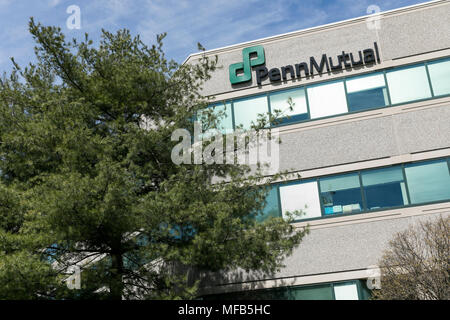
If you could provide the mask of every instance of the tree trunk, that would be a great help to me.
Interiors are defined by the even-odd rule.
[[[123,280],[123,274],[124,270],[123,265],[123,258],[121,253],[115,253],[111,255],[112,261],[111,275],[110,292],[109,296],[111,300],[122,300],[124,287]]]

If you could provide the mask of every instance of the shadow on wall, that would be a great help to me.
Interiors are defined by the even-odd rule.
[[[266,289],[268,284],[265,280],[274,278],[274,274],[261,271],[252,271],[248,272],[242,269],[239,269],[231,271],[215,272],[191,271],[190,276],[191,281],[200,280],[199,291],[199,296],[212,295],[220,293],[225,293],[225,297],[226,299],[226,294],[230,292],[230,299],[233,292],[239,292],[239,299],[287,299],[287,293],[284,287],[294,286],[295,278],[287,279],[278,279],[272,280],[269,282],[271,290],[266,292],[260,289]],[[253,291],[256,290],[261,290],[256,297]],[[279,289],[273,289],[273,288],[282,287]]]

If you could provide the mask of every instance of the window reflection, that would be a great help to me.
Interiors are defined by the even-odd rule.
[[[406,187],[401,167],[394,167],[390,168],[387,168],[365,171],[361,173],[362,181],[367,207],[368,210],[374,210],[382,208],[393,207],[407,205],[408,203]]]
[[[235,123],[236,127],[242,126],[242,129],[247,130],[251,128],[252,122],[257,124],[258,114],[263,114],[263,117],[268,121],[268,104],[266,96],[261,96],[259,97],[255,97],[244,99],[234,101],[234,111]]]
[[[280,110],[283,116],[280,122],[284,124],[289,123],[305,120],[309,118],[306,99],[305,92],[304,88],[297,89],[286,91],[281,92],[273,93],[269,96],[272,113],[274,113],[274,110]],[[292,110],[290,110],[290,106],[288,102],[289,97],[292,102]]]
[[[353,78],[346,81],[347,93],[347,98],[349,111],[358,111],[375,108],[383,107],[389,104],[386,86],[384,76],[381,72],[377,74]]]
[[[412,67],[405,69],[390,71],[386,73],[387,80],[392,104],[400,103],[427,98],[431,98],[431,91],[429,85],[425,66]]]
[[[448,163],[444,160],[431,163],[420,164],[422,163],[406,165],[405,170],[409,192],[412,203],[422,203],[450,199],[450,176]]]
[[[429,72],[434,95],[437,96],[450,94],[450,60],[445,61],[435,62],[428,64],[428,68]]]
[[[325,215],[338,214],[344,214],[360,212],[363,210],[363,207],[359,177],[357,173],[351,174],[320,179],[321,199]]]

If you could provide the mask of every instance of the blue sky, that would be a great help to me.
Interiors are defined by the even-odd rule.
[[[93,40],[98,40],[102,28],[111,31],[126,27],[134,34],[139,34],[148,45],[154,43],[156,34],[167,32],[168,34],[164,42],[165,51],[168,57],[181,62],[190,54],[197,51],[197,41],[207,49],[211,49],[325,24],[365,15],[369,5],[377,5],[383,11],[425,2],[420,0],[387,0],[383,1],[365,0],[313,0],[309,1],[295,0],[131,0],[0,0],[0,73],[11,70],[10,56],[14,56],[21,66],[34,59],[33,41],[27,30],[29,18],[33,16],[35,20],[47,25],[59,25],[69,38],[82,38],[87,31]],[[71,5],[78,5],[81,13],[81,29],[68,29],[66,22],[70,15],[66,10]]]

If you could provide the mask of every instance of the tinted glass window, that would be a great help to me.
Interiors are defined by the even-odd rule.
[[[429,98],[431,97],[431,92],[426,71],[425,66],[418,66],[405,69],[390,71],[386,74],[392,104],[401,103],[420,99]]]
[[[450,175],[447,161],[443,160],[430,163],[418,164],[412,164],[405,166],[405,170],[407,181],[410,197],[412,203],[419,203],[444,200],[450,199]]]
[[[332,289],[330,285],[327,284],[323,285],[318,285],[302,287],[295,287],[291,289],[291,299],[296,300],[333,300]]]
[[[250,129],[252,121],[257,124],[258,114],[263,114],[266,119],[268,114],[268,104],[266,95],[259,97],[255,97],[234,101],[234,111],[235,123],[236,127],[242,125],[244,130]]]
[[[361,173],[363,188],[366,200],[367,209],[372,210],[389,207],[401,206],[408,204],[406,188],[403,175],[402,169],[399,165],[398,167],[388,168],[366,171]]]
[[[234,132],[233,131],[232,114],[231,103],[219,103],[211,106],[206,110],[211,110],[213,114],[217,120],[217,129],[221,132],[225,134]],[[208,117],[207,113],[203,111],[198,111],[197,116],[197,120],[201,122],[205,122],[205,126],[209,124]],[[208,129],[207,127],[203,129]]]
[[[346,82],[348,107],[349,111],[356,111],[387,106],[389,104],[386,86],[384,76],[382,73],[371,75],[348,79]]]
[[[336,214],[343,214],[360,212],[363,208],[361,192],[359,178],[358,174],[349,174],[347,175],[320,179],[321,199],[325,215]]]
[[[263,215],[258,215],[255,219],[259,222],[261,222],[272,217],[279,217],[280,215],[279,211],[278,190],[276,186],[273,186],[268,193],[266,199],[266,205],[263,211]]]
[[[445,61],[435,62],[428,64],[428,68],[432,85],[434,95],[438,96],[439,95],[445,95],[450,94],[450,59]]]
[[[280,123],[287,123],[301,121],[309,118],[307,107],[305,92],[304,88],[297,89],[286,91],[270,94],[269,98],[272,112],[275,110],[280,110],[282,113],[282,119],[280,119]],[[291,99],[292,105],[292,110],[290,110],[290,104],[288,103],[288,99]]]

